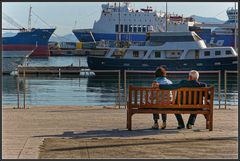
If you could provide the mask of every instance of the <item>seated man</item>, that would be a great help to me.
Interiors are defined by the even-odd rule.
[[[195,70],[191,70],[189,73],[189,75],[188,80],[183,80],[176,84],[166,85],[159,85],[159,83],[154,83],[153,86],[155,87],[159,87],[161,89],[165,89],[172,90],[177,89],[183,87],[206,87],[206,84],[198,81],[199,77],[199,73]],[[191,129],[195,122],[197,114],[191,114],[188,120],[187,127],[189,129]],[[182,118],[181,114],[175,114],[176,117],[178,121],[178,127],[176,128],[180,129],[185,128],[184,122]]]

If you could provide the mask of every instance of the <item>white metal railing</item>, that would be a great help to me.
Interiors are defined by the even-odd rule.
[[[125,103],[125,107],[126,109],[127,101],[127,73],[139,73],[152,74],[156,72],[154,71],[150,71],[134,70],[125,70],[124,73],[124,93]],[[198,71],[199,73],[212,74],[218,74],[218,98],[219,110],[221,107],[221,71],[219,70],[217,71]],[[167,73],[176,74],[187,74],[190,72],[188,71],[167,71]]]
[[[85,75],[91,75],[88,73],[92,72],[97,73],[117,73],[118,75],[118,79],[117,77],[118,83],[118,100],[115,102],[118,102],[118,106],[120,109],[121,105],[121,91],[120,93],[121,87],[121,71],[119,70],[79,70],[79,75],[80,77],[80,73],[84,73],[85,71]],[[26,104],[26,73],[24,67],[23,68],[23,76],[22,74],[23,80],[23,109],[26,109],[27,105]],[[21,109],[20,104],[20,94],[19,81],[19,77],[22,75],[18,74],[16,78],[17,94],[17,109]],[[61,73],[57,76],[61,77]],[[87,73],[89,74],[86,74]]]
[[[234,73],[238,74],[238,71],[224,71],[224,90],[225,104],[225,108],[226,110],[227,102],[227,74],[230,73]]]

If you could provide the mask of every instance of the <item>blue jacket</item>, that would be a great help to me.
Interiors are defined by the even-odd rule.
[[[195,80],[183,80],[178,83],[176,84],[161,85],[160,83],[159,88],[162,89],[172,90],[177,89],[183,87],[204,87],[208,86],[204,83],[199,82]],[[186,95],[187,100],[186,98],[186,104],[190,104],[188,102],[188,92]],[[199,102],[199,93],[197,93],[197,105]],[[183,94],[180,95],[181,99],[180,99],[181,101],[181,105],[183,102],[182,103],[183,99]],[[178,103],[178,101],[176,98],[176,103]],[[193,93],[192,95],[192,101],[193,99]],[[177,95],[176,97],[178,97]],[[177,94],[178,96],[178,93]],[[204,98],[204,95],[203,96]]]
[[[160,83],[159,88],[160,89],[165,89],[170,90],[177,89],[183,87],[204,87],[208,86],[204,83],[199,82],[195,80],[183,80],[178,83],[174,84],[161,85]]]

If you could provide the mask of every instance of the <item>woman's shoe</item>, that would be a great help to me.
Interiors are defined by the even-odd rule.
[[[159,127],[158,123],[154,123],[152,127],[152,129],[159,129]]]
[[[180,125],[176,128],[178,129],[182,129],[185,128],[185,125]]]
[[[165,129],[166,127],[166,122],[162,122],[161,129]]]

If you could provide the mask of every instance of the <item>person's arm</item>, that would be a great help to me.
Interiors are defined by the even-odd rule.
[[[182,84],[182,81],[176,84],[171,84],[159,85],[159,89],[172,90],[176,89],[181,88]]]

